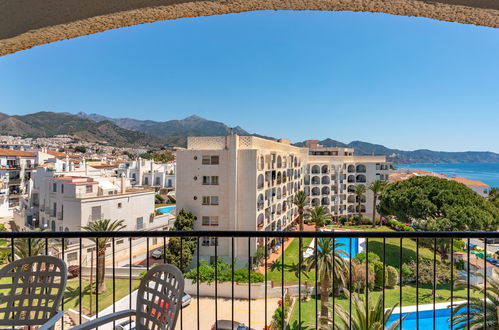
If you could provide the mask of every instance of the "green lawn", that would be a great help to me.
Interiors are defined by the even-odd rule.
[[[299,239],[295,238],[289,246],[285,249],[284,258],[284,281],[289,282],[298,281],[298,277],[296,275],[294,271],[288,269],[293,265],[298,265],[299,261]],[[274,270],[268,269],[268,280],[272,280],[276,283],[281,283],[282,277],[280,268]],[[314,282],[315,280],[315,271],[307,273],[308,277],[302,273],[301,281]],[[303,238],[303,248],[308,247],[312,241],[312,238]],[[279,258],[279,262],[282,260]]]
[[[400,268],[400,238],[387,238],[385,247],[386,263],[387,266],[392,266],[396,268]],[[416,240],[405,238],[402,242],[402,259],[403,263],[407,263],[411,260],[416,260]],[[378,254],[383,262],[383,237],[378,238],[371,238],[368,240],[369,244],[369,251]],[[348,226],[338,227],[338,228],[362,230],[367,231],[394,231],[390,228],[385,226],[377,226],[373,228],[371,225],[361,225],[357,226]],[[433,251],[420,245],[419,252],[421,258],[433,259]],[[440,257],[437,253],[437,260],[440,260]]]
[[[99,295],[99,311],[100,311],[113,304],[113,291],[115,291],[115,297],[116,301],[126,296],[130,293],[129,288],[129,279],[115,279],[116,285],[114,289],[112,279],[106,279],[107,292]],[[65,294],[64,305],[65,310],[71,308],[79,311],[79,278],[68,280]],[[86,290],[86,293],[82,294],[82,311],[88,315],[90,311],[90,296]],[[96,296],[94,292],[92,295],[92,316],[96,310]],[[139,280],[132,280],[132,291],[137,289],[139,284]],[[10,282],[10,278],[1,278],[0,284],[6,284]],[[87,287],[90,282],[83,278],[82,283],[83,288]],[[1,290],[0,293],[4,292],[7,290]]]
[[[116,301],[126,296],[130,293],[129,288],[129,279],[115,279],[116,284],[116,288],[113,288],[113,283],[112,279],[106,279],[106,284],[107,290],[104,294],[99,294],[98,300],[99,302],[99,311],[113,304],[113,290],[115,293],[115,297]],[[71,308],[74,309],[79,310],[79,279],[72,279],[67,281],[67,288],[66,290],[64,308],[67,309]],[[90,296],[88,292],[82,296],[82,311],[87,314],[90,312]],[[95,293],[92,293],[92,316],[96,310],[96,297]],[[132,292],[139,286],[139,280],[132,280]],[[90,282],[84,279],[82,282],[82,287],[84,288],[88,286]]]
[[[286,248],[284,256],[284,282],[299,281],[294,271],[290,270],[291,267],[298,264],[299,253],[298,251],[299,239],[294,239],[292,243]],[[400,268],[400,239],[396,238],[387,238],[385,247],[386,263],[387,266],[393,266],[398,269]],[[411,260],[416,260],[416,241],[411,239],[404,239],[402,243],[402,259],[403,263],[407,263]],[[371,238],[369,241],[369,251],[378,254],[382,261],[383,251],[383,238]],[[362,225],[360,226],[343,226],[342,229],[352,229],[370,231],[394,231],[386,226],[377,226],[373,228],[371,225]],[[276,283],[281,283],[281,269],[276,269],[272,270],[268,269],[268,280],[272,280]],[[419,254],[424,258],[433,259],[433,251],[420,245]],[[308,277],[302,274],[302,281],[315,282],[315,271],[307,273]],[[310,237],[303,239],[303,248],[308,247],[312,241]],[[441,259],[437,254],[437,260]]]
[[[316,313],[315,306],[315,298],[313,295],[309,301],[305,302],[301,301],[301,319],[304,324],[315,325],[315,317]],[[402,287],[402,305],[405,306],[416,305],[416,289],[415,285],[408,286],[407,285]],[[432,286],[430,285],[420,285],[419,292],[419,304],[433,304]],[[385,289],[386,308],[392,307],[399,304],[399,299],[400,289],[398,287],[394,289]],[[450,284],[443,284],[441,285],[437,285],[436,303],[449,302],[451,293],[450,288]],[[349,298],[341,296],[342,297],[335,297],[335,302],[348,310],[349,304]],[[292,312],[290,320],[290,324],[293,324],[298,321],[298,315],[299,305],[297,301]],[[373,291],[369,293],[369,299],[377,299],[382,293],[382,291]],[[459,290],[454,290],[454,297],[459,296],[466,296],[466,289]],[[320,297],[317,297],[318,312],[320,312]],[[471,296],[480,296],[472,291],[471,291]],[[394,312],[398,313],[398,306]],[[330,303],[332,303],[332,299],[330,296]]]

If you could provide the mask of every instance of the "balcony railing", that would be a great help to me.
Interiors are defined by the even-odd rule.
[[[16,260],[24,250],[26,255],[47,254],[58,256],[66,261],[72,274],[63,305],[66,315],[66,322],[83,323],[91,315],[100,316],[132,307],[137,281],[153,264],[167,262],[166,253],[154,260],[150,252],[165,249],[173,237],[180,241],[180,249],[187,244],[202,247],[194,251],[192,262],[184,262],[185,254],[179,254],[179,264],[184,265],[185,291],[193,298],[189,305],[182,308],[176,328],[191,329],[210,329],[216,321],[243,322],[250,328],[258,329],[272,325],[272,329],[301,329],[300,325],[318,328],[322,324],[327,328],[343,327],[338,313],[340,309],[352,318],[366,310],[359,310],[355,300],[360,299],[383,310],[397,304],[390,319],[378,320],[387,325],[399,322],[415,329],[421,328],[425,324],[433,324],[435,329],[449,329],[448,324],[459,321],[469,325],[476,320],[478,310],[495,302],[486,299],[492,288],[478,273],[484,274],[486,279],[497,278],[497,261],[487,254],[497,252],[489,247],[490,240],[499,240],[499,232],[384,232],[368,231],[273,232],[265,231],[123,231],[113,232],[0,232],[0,238]],[[104,293],[92,289],[89,283],[94,283],[104,269],[108,292]],[[202,278],[199,266],[208,267],[202,260],[210,260],[214,269],[213,279]],[[107,240],[106,254],[98,253],[93,237]],[[273,317],[280,306],[287,310],[285,318]],[[333,307],[321,309],[321,295]],[[104,258],[105,269],[95,267]],[[493,309],[483,309],[484,319]],[[320,266],[324,262],[332,262],[327,269]],[[476,244],[481,245],[481,249],[471,250]],[[331,254],[340,254],[339,258],[330,258]],[[463,286],[458,290],[455,286],[458,282]],[[485,290],[475,292],[476,286]],[[367,319],[375,314],[366,313]],[[497,325],[488,324],[491,330]],[[332,273],[322,273],[326,269]]]

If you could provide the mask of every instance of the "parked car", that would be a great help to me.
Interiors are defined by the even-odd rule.
[[[219,329],[220,330],[255,330],[252,328],[247,327],[244,323],[242,323],[235,321],[234,322],[230,320],[219,320],[214,324],[212,325],[211,330]]]
[[[191,303],[192,297],[188,294],[184,292],[183,296],[182,297],[182,308],[186,307],[187,306]]]
[[[163,255],[162,257],[162,249],[157,249],[151,252],[151,257],[155,259],[162,259]]]

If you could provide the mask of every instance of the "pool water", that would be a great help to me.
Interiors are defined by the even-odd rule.
[[[350,251],[351,253],[351,257],[354,258],[359,252],[359,243],[358,238],[351,238],[351,252],[350,249],[350,238],[335,238],[335,242],[338,243],[343,244],[343,246],[337,247],[336,250],[343,250],[346,254],[345,258],[349,258],[347,257],[350,256]],[[314,240],[309,247],[313,248]],[[313,253],[313,250],[309,252]],[[320,247],[317,248],[320,250]]]
[[[445,309],[435,309],[435,329],[439,330],[442,329],[450,329],[450,317],[451,311],[450,307]],[[433,310],[429,310],[425,311],[419,311],[419,329],[433,329]],[[412,312],[410,313],[403,313],[402,316],[408,314],[406,318],[402,322],[402,330],[417,330],[416,323],[416,312]],[[387,325],[388,326],[399,319],[399,313],[395,314],[394,312],[390,318]],[[395,311],[398,309],[396,307]]]
[[[156,209],[156,211],[160,212],[164,214],[170,213],[177,207],[173,205],[174,206],[167,206],[161,207]]]

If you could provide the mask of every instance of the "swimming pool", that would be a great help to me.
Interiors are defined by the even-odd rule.
[[[335,242],[338,243],[343,244],[343,246],[335,248],[338,250],[342,250],[347,253],[346,254],[345,258],[349,258],[351,252],[351,256],[352,258],[356,256],[360,252],[359,238],[351,238],[351,251],[350,250],[350,238],[346,238],[342,237],[343,238],[335,238]],[[312,240],[309,246],[304,254],[304,258],[313,254],[314,242],[315,238],[314,240]],[[320,247],[317,248],[320,249]]]
[[[440,309],[435,309],[435,329],[450,329],[450,322],[451,308],[444,308]],[[433,310],[419,311],[419,329],[433,329]],[[416,323],[416,318],[417,314],[415,311],[408,313],[402,313],[402,316],[408,314],[406,318],[402,322],[402,330],[417,330]],[[399,319],[400,313],[393,313],[390,318],[387,325],[388,326]]]
[[[172,206],[167,206],[161,207],[156,209],[156,211],[160,212],[164,214],[168,213],[172,213],[173,210],[177,208],[176,207],[175,205],[170,205]]]

